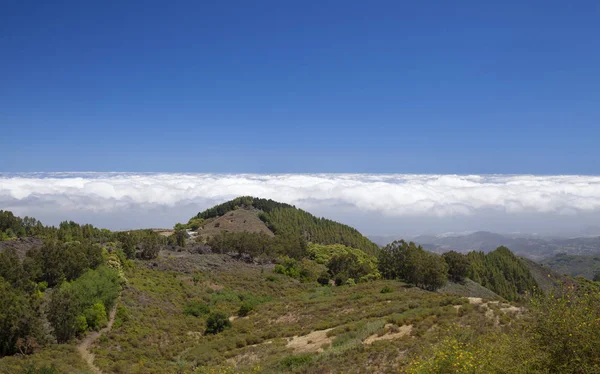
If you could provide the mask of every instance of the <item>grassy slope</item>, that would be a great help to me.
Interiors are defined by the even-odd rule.
[[[192,373],[197,366],[211,367],[212,372],[249,372],[256,370],[269,373],[288,372],[397,372],[407,365],[412,354],[417,354],[429,343],[437,339],[441,327],[454,323],[470,324],[485,331],[494,327],[494,321],[485,316],[485,312],[460,297],[429,292],[394,281],[375,281],[354,286],[328,287],[304,283],[273,273],[271,268],[236,261],[225,255],[194,255],[168,252],[154,261],[136,261],[133,267],[126,270],[129,283],[123,293],[113,329],[99,340],[91,350],[95,355],[95,364],[105,372],[130,373]],[[0,367],[6,372],[19,372],[18,368],[33,362],[55,363],[64,372],[86,372],[85,366],[71,345],[47,348],[27,358],[11,357],[0,360]],[[257,307],[248,317],[234,319],[232,328],[218,335],[203,335],[206,317],[184,316],[183,309],[188,301],[199,301],[234,317],[243,300],[253,302]],[[364,339],[403,328],[408,325],[414,325],[409,335],[391,340],[381,340],[368,345],[363,344]],[[314,346],[312,351],[300,352],[287,346],[291,338],[328,329],[318,338],[306,338],[303,347]],[[380,293],[383,288],[390,288],[390,293]],[[504,317],[502,324],[511,320]]]
[[[458,283],[450,282],[438,290],[439,293],[442,293],[467,297],[478,297],[491,300],[500,300],[503,298],[498,295],[492,291],[469,279],[465,279],[464,283]]]
[[[315,284],[303,284],[289,278],[273,274],[271,270],[231,260],[224,255],[160,257],[157,267],[149,267],[149,263],[137,262],[135,268],[128,271],[130,285],[123,295],[123,303],[113,329],[94,350],[97,365],[107,372],[133,372],[160,373],[191,372],[193,365],[229,367],[242,372],[258,368],[266,372],[290,371],[293,367],[301,371],[339,371],[352,372],[367,366],[376,371],[393,371],[407,364],[408,353],[418,351],[422,342],[435,339],[437,333],[430,327],[459,321],[484,326],[492,323],[459,297],[428,292],[393,281],[380,281],[361,284],[353,287],[322,287]],[[188,300],[198,300],[208,303],[213,310],[222,310],[233,316],[241,304],[241,298],[257,302],[256,310],[247,317],[233,320],[233,328],[215,336],[203,336],[204,318],[185,316],[181,311]],[[286,346],[289,338],[331,328],[328,345],[323,353],[310,352],[301,354]],[[382,331],[388,321],[397,326],[413,323],[412,335],[420,338],[407,337],[364,345],[360,342],[368,336]],[[383,287],[391,287],[392,293],[380,293]],[[459,316],[455,304],[465,304]],[[199,278],[196,284],[192,281],[194,276]]]
[[[539,287],[545,292],[559,289],[563,283],[569,283],[570,281],[568,278],[547,267],[527,258],[521,257],[521,259],[529,269],[531,273],[536,281]]]

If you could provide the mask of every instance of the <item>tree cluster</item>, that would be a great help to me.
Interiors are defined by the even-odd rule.
[[[463,282],[468,275],[470,270],[470,262],[467,256],[461,253],[454,251],[450,251],[443,254],[442,257],[448,265],[448,274],[451,281],[458,282]]]
[[[222,231],[220,234],[211,238],[208,243],[212,250],[217,253],[228,253],[233,252],[240,256],[247,255],[251,258],[263,257],[272,258],[282,255],[297,259],[300,259],[306,256],[307,246],[306,242],[300,237],[282,236],[271,237],[263,233],[243,232],[230,232]]]
[[[63,343],[68,341],[73,337],[84,332],[89,329],[96,330],[104,326],[107,321],[107,313],[113,306],[121,288],[121,279],[116,271],[106,266],[102,266],[96,270],[90,270],[75,281],[63,283],[59,288],[52,293],[48,307],[48,318],[58,342]]]
[[[400,279],[419,287],[430,290],[436,290],[445,284],[448,279],[448,265],[441,256],[426,251],[412,242],[408,243],[402,240],[399,240],[389,244],[380,251],[378,259],[379,267],[382,276],[387,279]]]
[[[364,236],[357,230],[349,226],[324,218],[318,218],[307,212],[296,208],[276,208],[268,212],[261,213],[260,217],[271,230],[277,235],[292,236],[301,237],[308,242],[312,242],[322,244],[342,244],[346,246],[360,249],[369,254],[374,255],[378,252],[379,247]]]
[[[52,340],[63,342],[88,329],[98,329],[106,323],[108,310],[112,307],[124,280],[121,267],[121,259],[125,260],[125,255],[114,247],[116,243],[107,243],[114,249],[111,254],[101,245],[116,239],[119,235],[106,230],[98,229],[91,225],[80,225],[71,221],[62,222],[58,227],[44,226],[34,218],[20,218],[7,211],[0,211],[0,231],[5,239],[27,236],[33,236],[43,240],[43,245],[28,250],[22,259],[13,247],[4,248],[0,253],[0,335],[0,356],[17,353],[29,354],[42,345]],[[131,235],[132,240],[124,240],[124,247],[135,248],[139,240],[143,241],[144,237],[158,236],[147,234]],[[47,288],[52,288],[52,292],[45,292]]]
[[[538,285],[528,267],[506,247],[500,247],[495,250],[485,254],[481,252],[474,251],[467,254],[470,265],[468,277],[493,291],[508,300],[517,300],[522,295],[526,293],[532,294]]]
[[[321,244],[309,243],[308,248],[308,252],[309,258],[320,264],[325,264],[328,270],[326,274],[322,274],[320,282],[324,284],[328,283],[329,279],[333,279],[337,285],[345,284],[350,279],[356,282],[361,282],[380,278],[380,274],[377,266],[377,258],[366,253],[358,249],[345,246],[341,244],[323,245]]]

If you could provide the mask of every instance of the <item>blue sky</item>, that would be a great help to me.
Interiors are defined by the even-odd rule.
[[[134,171],[295,173],[328,172],[600,174],[600,4],[596,1],[511,1],[494,3],[478,1],[364,1],[176,1],[172,2],[72,1],[37,2],[4,0],[0,16],[0,171]]]

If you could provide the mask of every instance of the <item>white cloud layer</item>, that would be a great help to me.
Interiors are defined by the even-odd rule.
[[[12,210],[17,214],[35,216],[53,225],[63,219],[78,219],[115,229],[150,226],[156,227],[171,226],[174,222],[187,220],[191,215],[212,205],[242,195],[259,196],[293,204],[306,210],[368,228],[357,216],[387,220],[399,223],[413,221],[425,222],[476,221],[480,218],[503,217],[555,217],[576,217],[580,224],[596,224],[600,222],[587,222],[581,217],[595,217],[600,211],[600,176],[468,175],[287,174],[281,175],[229,174],[99,173],[29,173],[25,174],[0,174],[0,209]]]

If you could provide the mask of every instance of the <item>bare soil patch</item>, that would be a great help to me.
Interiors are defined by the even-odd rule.
[[[21,261],[25,258],[25,254],[31,249],[43,246],[43,241],[37,238],[31,237],[25,238],[19,238],[0,242],[0,253],[5,249],[11,248],[15,250],[17,254]]]
[[[323,352],[322,346],[325,344],[331,344],[332,341],[331,338],[327,337],[327,332],[333,329],[331,327],[330,329],[314,331],[304,336],[295,336],[291,338],[287,345],[288,348],[292,348],[296,353]]]

